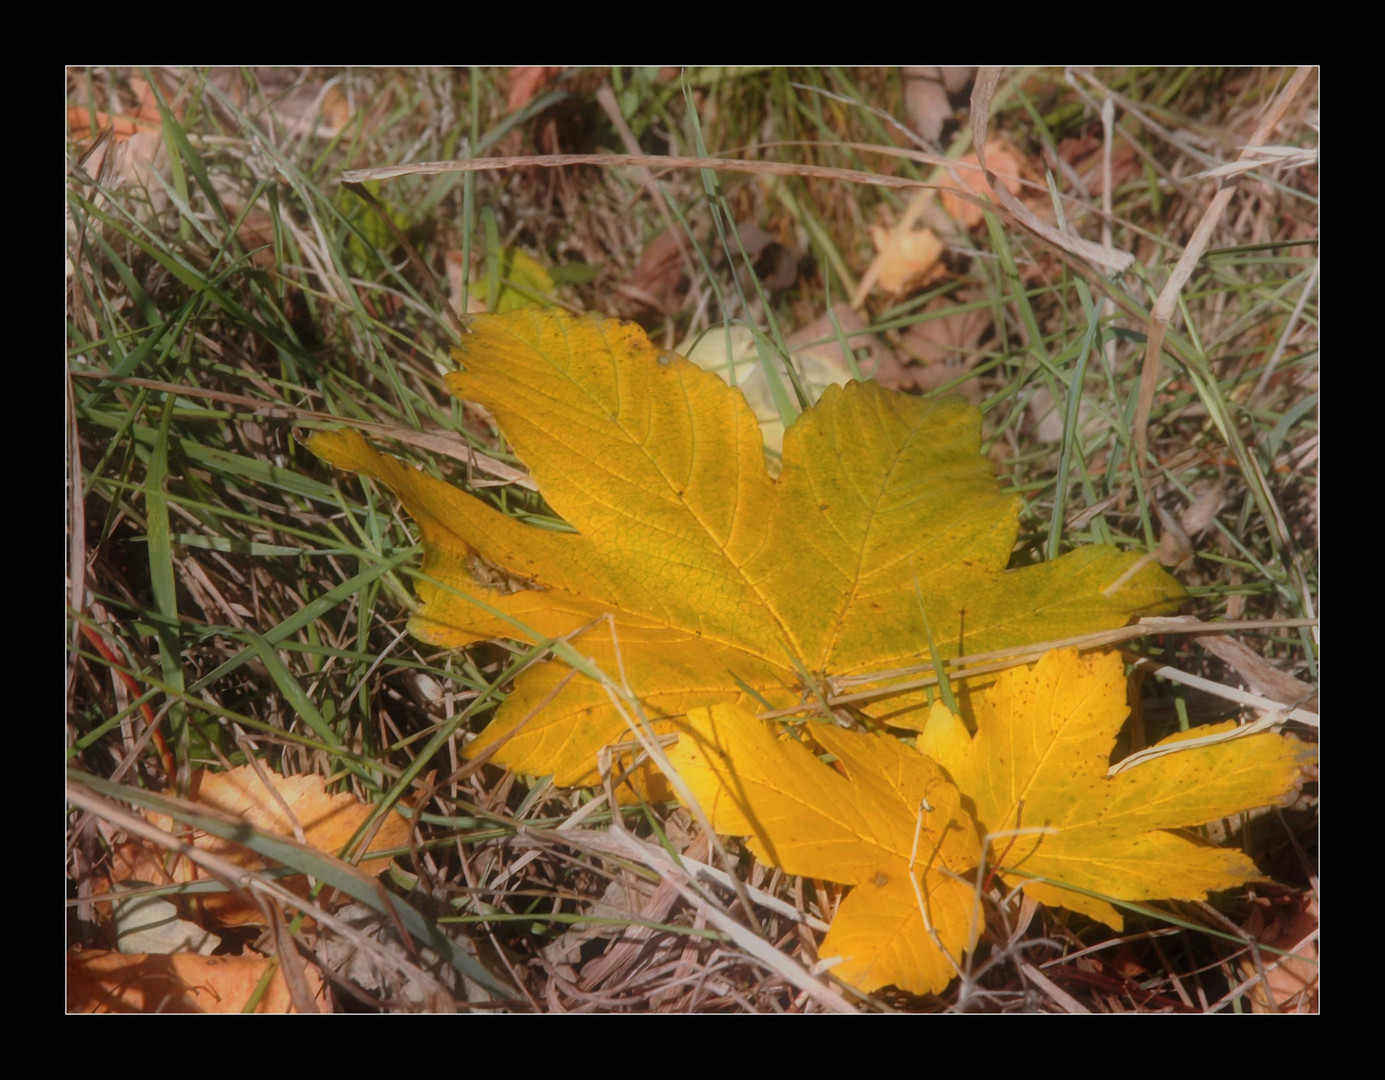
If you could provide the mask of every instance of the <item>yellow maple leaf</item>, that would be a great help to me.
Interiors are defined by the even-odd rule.
[[[1120,930],[1124,921],[1114,906],[1088,892],[1118,900],[1205,899],[1209,891],[1228,889],[1261,877],[1253,861],[1241,851],[1220,848],[1175,831],[1283,801],[1294,789],[1311,752],[1294,738],[1264,732],[1157,756],[1110,776],[1110,755],[1128,712],[1124,669],[1118,653],[1079,656],[1073,649],[1047,653],[1036,666],[1003,672],[978,705],[975,737],[945,707],[935,705],[917,741],[918,749],[938,762],[969,799],[976,821],[986,832],[1002,834],[991,843],[1005,881],[1043,903],[1082,913]],[[1194,729],[1155,744],[1165,748],[1232,725]]]
[[[785,432],[782,474],[770,479],[755,418],[741,394],[673,352],[661,351],[633,324],[531,308],[475,318],[457,357],[466,369],[446,377],[453,393],[488,407],[551,507],[577,531],[565,533],[528,526],[377,451],[351,431],[318,433],[308,444],[322,458],[380,479],[393,488],[420,526],[426,545],[423,572],[444,584],[420,583],[415,635],[450,648],[498,636],[543,643],[607,619],[573,643],[608,673],[621,671],[652,717],[673,717],[715,702],[794,704],[823,679],[916,663],[928,654],[929,632],[944,658],[1123,625],[1135,613],[1170,609],[1183,596],[1180,587],[1155,565],[1130,573],[1137,557],[1102,545],[1079,549],[1049,563],[1005,571],[1017,536],[1019,497],[1001,493],[989,462],[979,453],[980,413],[958,398],[924,400],[863,383],[831,388]],[[604,688],[550,663],[526,670],[486,731],[467,750],[471,757],[502,740],[495,762],[564,784],[593,782],[600,748],[629,737]]]
[[[889,983],[919,994],[944,990],[975,940],[977,912],[974,884],[962,876],[977,865],[981,851],[975,824],[960,804],[959,793],[933,761],[892,737],[844,730],[822,723],[808,725],[809,734],[845,767],[846,777],[824,763],[802,744],[777,738],[769,725],[735,705],[719,705],[690,712],[668,760],[686,782],[717,832],[747,836],[757,858],[784,871],[856,886],[842,901],[819,954],[842,959],[832,973],[866,993]]]

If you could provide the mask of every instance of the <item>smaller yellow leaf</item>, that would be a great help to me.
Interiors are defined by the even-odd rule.
[[[949,712],[935,708],[918,740],[918,748],[938,761],[972,802],[978,823],[989,833],[1005,880],[1042,902],[1061,905],[1122,929],[1123,919],[1112,905],[1077,889],[1120,900],[1205,899],[1209,891],[1232,888],[1261,875],[1243,852],[1220,848],[1175,831],[1282,801],[1293,791],[1311,752],[1290,737],[1264,733],[1160,756],[1108,776],[1110,753],[1128,713],[1123,662],[1115,652],[1080,657],[1074,649],[1047,653],[1036,666],[1001,673],[977,709],[977,732],[973,738]],[[1180,736],[1159,745],[1176,745]]]
[[[543,304],[545,298],[553,293],[555,286],[551,276],[543,265],[520,249],[505,249],[502,275],[504,279],[495,310],[499,312],[511,311],[532,304]]]
[[[773,728],[735,705],[692,710],[669,757],[718,832],[746,836],[759,859],[789,872],[857,886],[841,904],[821,954],[843,958],[833,970],[837,978],[866,992],[890,983],[916,993],[941,992],[954,975],[963,953],[974,943],[974,891],[961,877],[978,862],[979,850],[975,826],[960,805],[960,796],[934,763],[891,737],[842,730],[823,723],[809,726],[810,734],[845,767],[847,777],[821,762],[804,744],[776,737]]]

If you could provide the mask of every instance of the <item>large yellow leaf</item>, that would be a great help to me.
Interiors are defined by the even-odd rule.
[[[933,761],[889,736],[843,730],[828,724],[810,724],[810,735],[841,762],[847,777],[822,762],[802,744],[777,738],[769,725],[733,704],[691,711],[675,746],[668,751],[669,762],[686,781],[717,832],[748,836],[751,848],[762,861],[793,873],[856,886],[843,900],[820,950],[822,957],[842,957],[833,974],[866,992],[891,983],[916,993],[940,992],[952,980],[963,953],[975,943],[975,890],[962,876],[977,865],[980,849],[976,827],[960,804],[959,793]]]
[[[530,527],[375,450],[353,432],[318,433],[309,447],[335,464],[377,477],[393,488],[422,529],[427,549],[423,570],[447,585],[420,584],[421,611],[410,625],[421,639],[448,647],[493,637],[554,638],[610,617],[574,643],[611,675],[621,671],[654,718],[718,702],[794,704],[809,691],[803,682],[915,663],[928,656],[926,625],[943,656],[1005,648],[1124,624],[1134,613],[1167,610],[1183,595],[1176,583],[1154,565],[1125,578],[1136,557],[1109,547],[1086,547],[1046,564],[1005,571],[1017,534],[1018,496],[1004,495],[979,447],[980,414],[959,398],[925,401],[863,382],[829,390],[785,434],[782,473],[770,479],[755,418],[739,392],[677,355],[656,349],[637,326],[552,310],[526,309],[476,318],[457,356],[466,369],[447,377],[452,391],[489,409],[549,503],[577,532],[563,533]],[[567,784],[591,782],[600,747],[629,737],[604,688],[581,678],[558,688],[567,670],[556,662],[527,671],[470,754],[507,739],[495,761]],[[481,610],[472,597],[529,629]]]
[[[1073,886],[1120,900],[1205,899],[1209,891],[1229,889],[1262,876],[1243,852],[1218,848],[1176,830],[1281,802],[1293,791],[1311,752],[1291,737],[1262,733],[1158,756],[1112,776],[1107,774],[1116,737],[1128,714],[1123,664],[1117,653],[1082,656],[1067,650],[1048,653],[1035,667],[1009,670],[987,691],[978,709],[975,737],[945,707],[934,706],[916,745],[938,762],[969,799],[978,824],[991,833],[1022,831],[992,840],[1005,881],[1043,903],[1070,908],[1121,930],[1123,918],[1110,903],[1054,883]],[[1177,735],[1157,745],[1172,747],[1189,736]],[[1057,831],[1022,834],[1035,827]],[[1222,729],[1202,728],[1194,736]]]

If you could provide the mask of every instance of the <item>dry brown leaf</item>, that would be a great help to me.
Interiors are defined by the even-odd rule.
[[[941,69],[934,67],[907,67],[902,69],[904,104],[909,121],[914,130],[931,142],[938,140],[946,121],[954,114],[946,88],[943,84]]]
[[[323,96],[320,112],[319,134],[329,138],[335,137],[343,131],[352,118],[352,110],[349,100],[337,85],[332,85]]]
[[[485,311],[485,287],[477,288],[474,279],[468,283],[468,268],[462,251],[453,249],[445,252],[444,259],[447,274],[449,298],[454,309],[460,314],[477,314]],[[466,312],[462,311],[462,298],[465,293],[467,300]]]
[[[880,267],[877,282],[884,291],[893,295],[899,295],[939,277],[945,271],[939,262],[945,248],[943,242],[929,229],[914,230],[901,234],[879,225],[872,225],[870,229],[872,240],[879,254],[877,263]]]
[[[1047,387],[1040,386],[1031,395],[1028,405],[1030,418],[1037,440],[1044,443],[1055,443],[1062,440],[1065,430],[1066,402],[1056,404]],[[1094,420],[1084,397],[1079,403],[1078,429],[1084,436],[1090,435],[1101,428],[1104,422],[1098,419]]]
[[[259,830],[294,836],[293,819],[302,827],[306,844],[330,854],[337,855],[373,809],[348,793],[327,794],[321,777],[310,775],[285,777],[265,772],[279,798],[266,789],[260,775],[251,767],[245,766],[224,772],[193,774],[192,798],[205,805],[242,818]],[[373,851],[407,844],[409,825],[403,817],[396,814],[388,817],[371,845]],[[363,860],[362,867],[378,860]]]
[[[687,291],[687,278],[678,235],[671,230],[665,230],[656,236],[648,245],[625,283],[617,287],[620,291],[635,300],[643,307],[651,308],[663,314],[671,313],[680,307]]]
[[[959,189],[955,184],[945,184],[940,193],[943,207],[952,218],[970,228],[980,223],[985,215],[983,209],[974,203],[958,196],[956,192],[961,190],[989,201],[989,190],[976,153],[973,152],[959,159],[959,165],[968,167],[959,168],[957,172],[965,186]],[[1012,195],[1020,192],[1021,158],[1008,142],[1000,138],[996,138],[987,143],[985,153],[986,163]]]
[[[1180,523],[1185,531],[1191,536],[1195,536],[1210,527],[1226,501],[1226,485],[1219,481],[1197,496],[1194,501],[1180,516]]]
[[[786,243],[773,233],[754,223],[748,223],[737,227],[741,246],[760,278],[765,288],[772,290],[781,290],[794,284],[797,279],[800,254],[791,243]]]
[[[1314,687],[1280,670],[1241,643],[1225,635],[1209,635],[1195,638],[1201,646],[1234,668],[1252,690],[1281,703],[1301,706],[1317,712],[1317,694]]]
[[[1105,180],[1104,144],[1099,134],[1088,133],[1082,136],[1065,138],[1058,143],[1057,152],[1060,159],[1065,162],[1080,176],[1086,192],[1092,197],[1102,194]],[[1141,162],[1133,146],[1125,139],[1117,139],[1111,149],[1110,173],[1113,191],[1139,176],[1141,172]]]
[[[1061,251],[1065,251],[1113,272],[1125,272],[1135,260],[1133,254],[1088,241],[1057,228],[1037,215],[1011,192],[1005,182],[992,187],[991,180],[999,180],[994,163],[988,161],[990,142],[988,134],[991,108],[1003,69],[995,67],[982,67],[978,71],[973,93],[970,118],[973,144],[978,150],[978,161],[991,172],[987,185],[991,197],[1019,224]],[[1144,448],[1141,444],[1140,455],[1143,460]]]
[[[980,359],[978,345],[992,325],[991,315],[986,310],[952,311],[955,306],[969,302],[963,293],[952,299],[936,298],[923,309],[928,313],[947,312],[939,317],[918,321],[901,335],[900,350],[918,363],[900,365],[896,368],[883,367],[877,372],[876,379],[892,389],[932,391],[959,378],[972,369]],[[952,391],[962,395],[974,404],[979,404],[985,395],[979,382],[974,379],[955,387]]]
[[[373,809],[346,793],[327,795],[321,776],[282,777],[267,772],[276,793],[269,792],[253,767],[245,766],[227,772],[211,773],[200,770],[193,775],[190,800],[239,818],[256,829],[295,838],[295,819],[302,832],[303,843],[336,857]],[[198,899],[204,914],[224,925],[261,924],[265,918],[260,908],[234,893],[212,893]],[[136,880],[159,884],[169,882],[170,874],[164,872],[163,853],[152,848],[129,852],[115,864],[114,881]],[[247,869],[264,868],[264,860],[246,847],[195,831],[190,838],[195,847]],[[400,814],[390,813],[369,845],[372,852],[401,847],[408,844],[409,824]],[[176,860],[170,880],[180,883],[208,879],[208,873],[185,859]],[[301,875],[283,879],[284,886],[297,894],[307,896],[307,881]],[[182,833],[182,827],[162,815],[149,814],[150,822],[167,831]],[[359,865],[366,873],[379,872],[387,858],[364,858]]]
[[[1161,533],[1157,556],[1162,565],[1182,568],[1191,561],[1195,551],[1193,539],[1210,527],[1225,501],[1225,486],[1218,482],[1197,496],[1192,504],[1176,517],[1171,511],[1156,503],[1155,508],[1161,523]]]
[[[1292,956],[1281,957],[1266,953],[1261,955],[1266,975],[1247,989],[1254,1012],[1318,1013],[1319,977],[1317,960],[1319,953],[1317,934],[1319,922],[1317,897],[1312,895],[1297,895],[1288,897],[1260,897],[1245,927],[1260,943],[1293,952]],[[1242,962],[1242,970],[1247,979],[1258,974],[1252,960],[1247,956]]]
[[[941,364],[965,365],[975,361],[976,357],[966,355],[975,351],[992,322],[991,314],[986,310],[953,311],[960,304],[970,304],[974,298],[967,293],[959,293],[954,299],[938,298],[928,302],[923,311],[928,314],[947,312],[939,316],[919,321],[910,326],[901,339],[905,351],[914,359],[926,366]]]
[[[565,69],[560,66],[539,67],[519,67],[511,69],[507,76],[509,87],[507,111],[513,113],[525,105],[546,85]]]
[[[832,321],[833,316],[856,356],[859,369],[864,376],[879,379],[882,370],[895,362],[891,351],[880,336],[864,333],[869,328],[861,315],[844,302],[834,306],[831,315],[824,314],[785,339],[790,351],[800,362],[802,371],[815,385],[823,387],[830,383],[843,384],[853,376],[836,334]]]
[[[94,950],[67,952],[67,1011],[79,1013],[240,1013],[272,961],[262,958],[221,956],[206,957],[191,953],[164,955],[127,954]],[[263,1014],[295,1012],[282,969],[276,970],[268,988],[254,1011]],[[316,966],[306,965],[305,972],[313,997],[320,1002],[323,992],[323,979]]]
[[[968,66],[942,66],[941,71],[943,83],[949,94],[955,95],[963,92],[969,87],[975,75],[975,68]]]
[[[164,186],[154,179],[154,174],[163,168],[167,159],[166,146],[157,128],[153,131],[140,129],[122,139],[113,139],[100,144],[83,164],[83,168],[88,176],[97,177],[108,187],[132,187],[148,196],[150,212],[154,217],[163,212],[169,202]],[[106,197],[99,192],[94,192],[95,204],[101,206],[106,205]]]
[[[1154,507],[1161,524],[1161,533],[1156,555],[1161,565],[1172,567],[1180,567],[1191,560],[1194,553],[1193,544],[1177,519],[1161,505],[1156,502]]]
[[[140,132],[159,133],[162,122],[156,98],[148,82],[141,77],[131,76],[128,80],[128,85],[135,95],[135,106],[128,111],[112,114],[101,111],[93,113],[85,106],[75,105],[68,108],[68,128],[75,134],[81,131],[111,127],[116,141],[122,141]],[[175,117],[182,120],[182,110],[175,105],[173,109]]]
[[[302,84],[286,87],[273,99],[270,107],[277,124],[281,125],[285,135],[296,138],[311,137],[322,139],[337,138],[351,121],[353,112],[349,99],[336,83],[324,88],[318,80],[312,80]],[[366,117],[362,135],[368,137],[376,130],[381,119],[381,106],[388,107],[388,93],[376,102]]]

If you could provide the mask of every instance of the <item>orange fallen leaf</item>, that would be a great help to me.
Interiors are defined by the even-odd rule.
[[[1319,999],[1318,940],[1319,916],[1316,895],[1257,898],[1250,923],[1246,928],[1260,943],[1291,951],[1291,956],[1261,952],[1262,967],[1258,969],[1250,957],[1243,958],[1239,967],[1246,978],[1254,978],[1263,971],[1263,978],[1258,979],[1247,989],[1253,1011],[1317,1013]]]
[[[928,228],[903,232],[872,224],[870,229],[872,240],[879,254],[875,264],[879,268],[877,282],[882,289],[893,295],[901,294],[936,279],[944,271],[939,261],[945,248],[943,242]]]
[[[509,85],[507,111],[513,113],[529,102],[538,92],[565,69],[560,66],[521,67],[513,68],[507,73],[507,80]]]
[[[272,961],[260,957],[202,956],[188,952],[168,955],[124,954],[99,950],[67,952],[67,1011],[79,1013],[241,1013]],[[296,1012],[282,970],[276,970],[267,990],[254,1011],[260,1014]],[[314,999],[321,1000],[324,985],[321,973],[314,965],[305,965],[305,974]]]
[[[156,132],[160,130],[160,122],[144,120],[124,114],[115,116],[99,111],[93,112],[84,106],[70,106],[68,112],[68,128],[74,132],[101,130],[111,126],[115,139],[120,140],[126,139],[138,132]]]
[[[130,112],[112,115],[104,111],[92,111],[86,106],[76,105],[70,106],[68,112],[68,128],[75,135],[81,132],[112,127],[115,140],[120,141],[140,132],[160,132],[162,121],[156,98],[148,82],[141,77],[131,76],[128,81],[129,86],[136,96],[135,108]],[[174,107],[174,116],[181,120],[181,109]]]
[[[270,792],[252,766],[243,766],[227,772],[194,772],[189,799],[239,818],[257,830],[293,837],[295,818],[308,845],[336,857],[374,809],[347,793],[327,795],[321,776],[309,775],[290,777],[268,774],[275,793]],[[197,900],[203,912],[223,925],[259,924],[265,920],[259,907],[230,892],[205,894]],[[144,880],[157,885],[167,881],[161,853],[137,850],[116,863],[115,880]],[[259,855],[241,845],[196,831],[190,838],[194,846],[247,869],[261,869],[266,865]],[[399,813],[389,813],[370,844],[370,852],[407,846],[410,825]],[[209,873],[186,859],[176,860],[171,880],[180,883],[209,879]],[[307,896],[307,878],[295,876],[283,879],[282,885],[299,895]],[[182,833],[182,826],[159,814],[149,814],[150,821],[166,831]],[[364,857],[359,864],[366,873],[379,872],[389,857]]]
[[[955,183],[945,182],[941,190],[941,202],[948,215],[970,228],[980,223],[984,217],[984,210],[974,202],[958,196],[957,191],[962,190],[990,201],[989,188],[976,153],[972,152],[959,159],[958,165],[970,166],[956,170],[965,188],[958,188]],[[985,154],[987,165],[1011,194],[1017,194],[1021,187],[1021,161],[1017,153],[1005,140],[997,138],[987,142]]]

